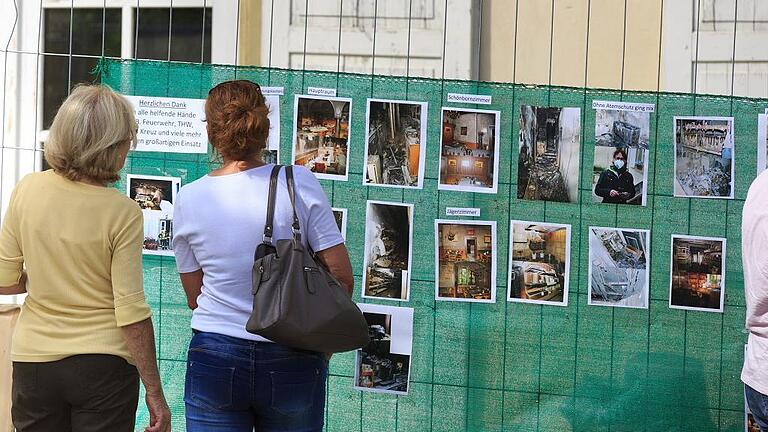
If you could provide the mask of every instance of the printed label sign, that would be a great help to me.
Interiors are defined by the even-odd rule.
[[[327,88],[313,87],[307,87],[307,94],[309,95],[322,96],[335,97],[337,93],[336,89]]]
[[[480,208],[470,208],[450,207],[446,207],[446,216],[459,216],[480,217]]]
[[[623,111],[646,112],[654,112],[655,108],[655,104],[639,103],[620,102],[612,101],[603,101],[593,100],[592,105],[592,109],[605,109]]]
[[[475,95],[467,94],[449,93],[447,99],[448,103],[462,103],[485,104],[487,105],[492,103],[492,96],[488,95]]]
[[[262,95],[267,96],[283,96],[284,94],[284,87],[261,87],[261,89]]]
[[[208,145],[206,126],[204,120],[204,99],[161,98],[157,97],[126,96],[134,108],[138,129],[136,147],[136,151],[148,151],[178,153],[207,153]]]

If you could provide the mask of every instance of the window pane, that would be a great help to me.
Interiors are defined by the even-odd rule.
[[[69,93],[68,85],[70,65],[68,56],[44,56],[43,77],[43,121],[42,128],[45,129],[49,128],[60,105]],[[70,89],[81,83],[92,83],[96,78],[90,73],[98,63],[98,59],[94,58],[85,58],[73,56],[71,60],[71,82]]]
[[[120,57],[121,41],[121,9],[113,8],[104,9],[98,8],[74,8],[70,14],[70,9],[45,9],[44,52],[68,54],[70,41],[70,19],[72,26],[72,54],[101,55],[102,51],[102,29],[105,29],[104,40],[104,55]]]
[[[170,60],[176,61],[200,62],[203,51],[203,62],[210,62],[211,44],[211,8],[174,8],[172,19],[171,44],[171,53]],[[168,28],[170,19],[170,8],[140,8],[138,15],[134,12],[137,32],[138,32],[136,57],[140,59],[168,60]]]

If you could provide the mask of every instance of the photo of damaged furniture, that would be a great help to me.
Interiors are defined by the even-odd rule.
[[[375,313],[363,313],[369,327],[369,343],[357,352],[357,372],[356,387],[380,392],[407,393],[410,362],[410,356],[391,353],[392,339],[392,315]]]
[[[648,306],[647,252],[649,231],[643,230],[627,230],[607,228],[595,228],[591,227],[589,231],[590,265],[589,276],[590,280],[589,295],[589,304],[643,308]]]
[[[366,234],[364,287],[363,296],[401,300],[408,300],[408,295],[411,242],[411,206],[404,204],[369,202],[366,217]]]
[[[475,224],[471,225],[438,223],[437,229],[438,243],[438,248],[437,252],[439,273],[438,278],[437,299],[462,299],[480,301],[488,301],[494,299],[492,291],[495,287],[494,278],[492,274],[494,246],[492,239],[492,226]]]
[[[495,164],[496,128],[497,118],[496,114],[444,109],[442,123],[440,174],[440,184],[454,186],[458,189],[470,191],[474,189],[493,188],[495,175],[494,170]]]
[[[724,239],[697,238],[686,236],[672,236],[672,269],[670,301],[670,307],[699,310],[722,311],[722,292],[724,277],[723,271],[724,263]]]
[[[539,107],[523,105],[521,109],[519,121],[520,125],[518,172],[518,188],[517,195],[519,199],[565,202],[576,202],[578,197],[580,120],[580,108]]]
[[[551,304],[567,304],[568,276],[568,227],[561,225],[535,224],[525,222],[513,222],[512,229],[512,257],[510,268],[509,290],[508,299],[515,301],[522,301]]]
[[[595,129],[595,146],[623,148],[640,148],[646,150],[648,149],[650,123],[650,114],[647,112],[635,112],[623,110],[600,109],[596,110]]]
[[[304,166],[313,172],[320,175],[317,177],[333,179],[340,177],[346,179],[349,130],[349,118],[350,102],[345,99],[332,98],[328,99],[301,97],[297,97],[294,154],[294,164]]]
[[[675,118],[675,145],[676,149],[675,170],[675,196],[696,197],[731,198],[733,194],[733,156],[732,119],[682,118]]]
[[[371,184],[411,187],[419,187],[419,178],[423,138],[422,134],[422,111],[424,107],[420,104],[370,100],[369,107],[366,179],[366,183]]]

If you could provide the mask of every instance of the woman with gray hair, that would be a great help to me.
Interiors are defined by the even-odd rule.
[[[108,185],[117,181],[137,130],[132,108],[126,99],[104,86],[78,86],[64,102],[54,119],[46,145],[45,158],[53,170],[27,175],[15,186],[0,232],[0,295],[28,293],[14,335],[11,354],[13,362],[12,417],[17,432],[56,431],[134,431],[140,376],[144,384],[151,422],[146,431],[170,431],[170,413],[162,390],[157,366],[151,313],[144,296],[141,260],[143,233],[142,213],[133,201]]]

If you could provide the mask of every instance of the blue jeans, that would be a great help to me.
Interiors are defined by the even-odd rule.
[[[768,431],[768,396],[764,395],[745,384],[745,395],[748,406],[756,423],[760,428],[761,431]]]
[[[186,421],[187,431],[228,432],[274,431],[299,432],[321,431],[323,426],[327,365],[324,355],[314,352],[302,351],[267,342],[255,342],[214,333],[196,332],[191,341],[188,354],[185,388]]]

